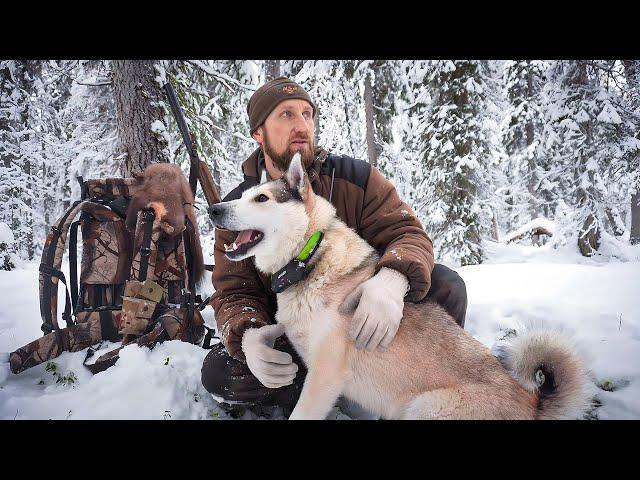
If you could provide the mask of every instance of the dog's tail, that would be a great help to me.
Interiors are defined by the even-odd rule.
[[[547,330],[532,330],[514,338],[500,348],[500,359],[505,367],[523,387],[539,397],[537,419],[581,419],[588,407],[587,373],[582,360],[574,346],[568,338],[558,332]]]

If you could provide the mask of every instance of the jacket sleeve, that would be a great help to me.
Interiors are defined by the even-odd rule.
[[[212,281],[215,291],[210,302],[214,309],[216,323],[221,336],[221,340],[230,356],[245,363],[245,357],[241,347],[242,337],[246,329],[260,327],[271,323],[275,313],[270,306],[268,295],[255,267],[251,257],[238,262],[229,260],[224,254],[224,243],[231,244],[235,239],[238,232],[216,228],[214,249],[215,267],[212,276]]]
[[[433,244],[423,227],[421,222],[411,208],[401,200],[393,184],[382,175],[376,167],[372,167],[365,191],[360,226],[360,235],[379,251],[381,257],[376,268],[376,273],[384,266],[401,272],[408,278],[410,288],[406,299],[416,302],[424,299],[431,285],[431,276],[434,266]]]

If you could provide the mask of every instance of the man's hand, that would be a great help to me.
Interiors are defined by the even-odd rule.
[[[350,337],[356,342],[356,348],[360,349],[365,348],[368,352],[376,349],[381,352],[387,349],[397,332],[403,315],[404,297],[408,289],[408,279],[402,274],[392,269],[383,267],[375,276],[364,282],[345,298],[338,310],[345,313],[355,310],[349,330]]]
[[[278,388],[292,384],[299,367],[293,362],[292,356],[288,353],[273,349],[276,338],[284,334],[284,326],[279,324],[247,329],[242,337],[242,349],[245,355],[247,364],[252,374],[267,388]]]

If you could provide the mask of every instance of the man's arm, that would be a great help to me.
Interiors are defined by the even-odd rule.
[[[216,229],[214,250],[215,268],[212,277],[212,282],[216,291],[212,297],[210,302],[214,309],[216,322],[221,335],[221,340],[230,356],[240,361],[247,361],[241,347],[243,334],[249,328],[257,328],[272,323],[275,314],[270,306],[267,293],[259,277],[251,258],[237,262],[229,260],[224,253],[224,243],[232,244],[236,237],[238,232],[221,229]]]
[[[387,267],[406,275],[410,288],[406,298],[411,301],[420,301],[426,296],[431,284],[431,273],[434,267],[434,257],[432,241],[424,230],[423,226],[411,208],[401,200],[393,184],[382,175],[376,167],[372,167],[365,192],[359,234],[381,253],[381,258],[376,268],[376,273],[383,267]]]

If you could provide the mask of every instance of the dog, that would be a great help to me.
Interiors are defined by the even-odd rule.
[[[130,232],[135,233],[137,222],[138,212],[143,209],[152,209],[159,224],[160,229],[170,238],[180,235],[186,229],[185,218],[189,219],[195,229],[191,244],[191,251],[193,252],[194,276],[197,284],[204,272],[204,260],[199,236],[198,225],[194,210],[194,197],[189,184],[179,165],[168,163],[154,163],[145,168],[142,173],[135,176],[137,186],[128,206],[125,225]],[[137,244],[135,251],[139,248]]]
[[[299,253],[312,233],[320,230],[324,236],[310,262],[312,268],[306,277],[278,294],[276,319],[309,370],[299,399],[289,419],[325,419],[341,394],[384,419],[553,419],[578,418],[586,407],[586,372],[581,359],[567,339],[550,331],[532,331],[505,346],[501,361],[486,347],[461,328],[445,310],[433,302],[405,303],[401,324],[393,341],[385,352],[358,350],[348,336],[348,326],[359,299],[347,294],[374,275],[379,256],[369,244],[336,216],[334,207],[323,198],[315,195],[300,161],[300,154],[295,154],[284,178],[258,185],[246,190],[238,200],[219,203],[208,210],[215,226],[239,232],[236,242],[225,247],[227,258],[237,261],[253,256],[256,267],[267,275],[277,272]]]

